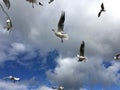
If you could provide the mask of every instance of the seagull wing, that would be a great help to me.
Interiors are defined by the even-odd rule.
[[[3,0],[3,1],[5,5],[9,10],[10,7],[10,1],[8,0]]]
[[[18,81],[21,79],[19,78],[15,78],[17,77],[13,78]]]
[[[51,4],[50,3],[54,1],[55,0],[51,0],[47,3]]]
[[[99,14],[98,12],[98,17],[100,17],[102,10],[100,10]]]
[[[83,41],[80,47],[80,56],[84,56],[84,49],[85,45],[84,41]]]
[[[104,10],[104,4],[102,2],[101,7],[101,9]]]
[[[39,5],[43,6],[44,5],[40,2],[39,1]]]
[[[31,3],[36,3],[38,1],[36,0],[25,0]]]
[[[60,19],[58,23],[58,31],[63,31],[65,18],[65,12],[63,11],[61,15]]]

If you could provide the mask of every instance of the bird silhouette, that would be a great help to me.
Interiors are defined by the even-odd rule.
[[[104,12],[105,12],[104,6],[103,2],[101,5],[101,9],[98,14],[98,17],[100,17],[101,13]]]
[[[52,30],[55,34],[57,37],[61,38],[61,42],[63,43],[63,39],[67,39],[66,40],[69,38],[68,34],[64,33],[63,31],[65,18],[65,13],[66,12],[62,11],[61,16],[58,23],[58,30],[56,32],[53,28]]]

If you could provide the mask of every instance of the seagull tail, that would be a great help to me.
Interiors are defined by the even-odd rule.
[[[64,34],[64,39],[66,40],[70,39],[69,38],[68,34]]]

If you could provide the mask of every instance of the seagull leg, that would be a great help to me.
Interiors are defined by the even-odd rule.
[[[61,37],[61,41],[63,44],[63,39]]]
[[[34,9],[34,4],[32,2],[32,6]]]

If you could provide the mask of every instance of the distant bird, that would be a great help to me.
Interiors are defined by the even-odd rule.
[[[116,60],[120,60],[120,54],[118,54],[114,56],[115,61]]]
[[[61,38],[61,42],[63,43],[63,39],[67,39],[66,40],[69,38],[68,34],[64,33],[63,31],[65,18],[65,13],[66,12],[62,11],[61,16],[58,23],[58,30],[56,32],[53,28],[52,30],[55,34],[57,37]]]
[[[53,2],[55,0],[51,0],[48,2],[49,4]]]
[[[57,88],[56,87],[52,87],[52,89],[63,90],[65,89],[63,88],[65,87],[61,86]]]
[[[10,18],[9,17],[6,21],[6,25],[7,26],[3,27],[7,29],[7,31],[11,31],[12,26],[12,22]]]
[[[32,7],[34,8],[34,4],[37,4],[37,0],[25,0],[27,1],[31,3],[32,3]],[[40,2],[39,1],[39,5],[43,6],[44,5]]]
[[[101,9],[99,13],[98,12],[98,17],[100,17],[101,13],[104,12],[105,12],[104,6],[103,2],[101,5]]]
[[[20,80],[21,79],[16,77],[10,76],[4,78],[4,79],[8,78],[9,79],[15,83],[15,82]]]
[[[9,10],[10,7],[10,1],[8,0],[3,0],[3,1],[5,5]]]
[[[82,45],[81,43],[79,54],[77,54],[77,56],[79,60],[78,59],[79,62],[83,61],[87,61],[87,57],[84,56],[84,51],[85,45],[84,41],[82,41]]]

